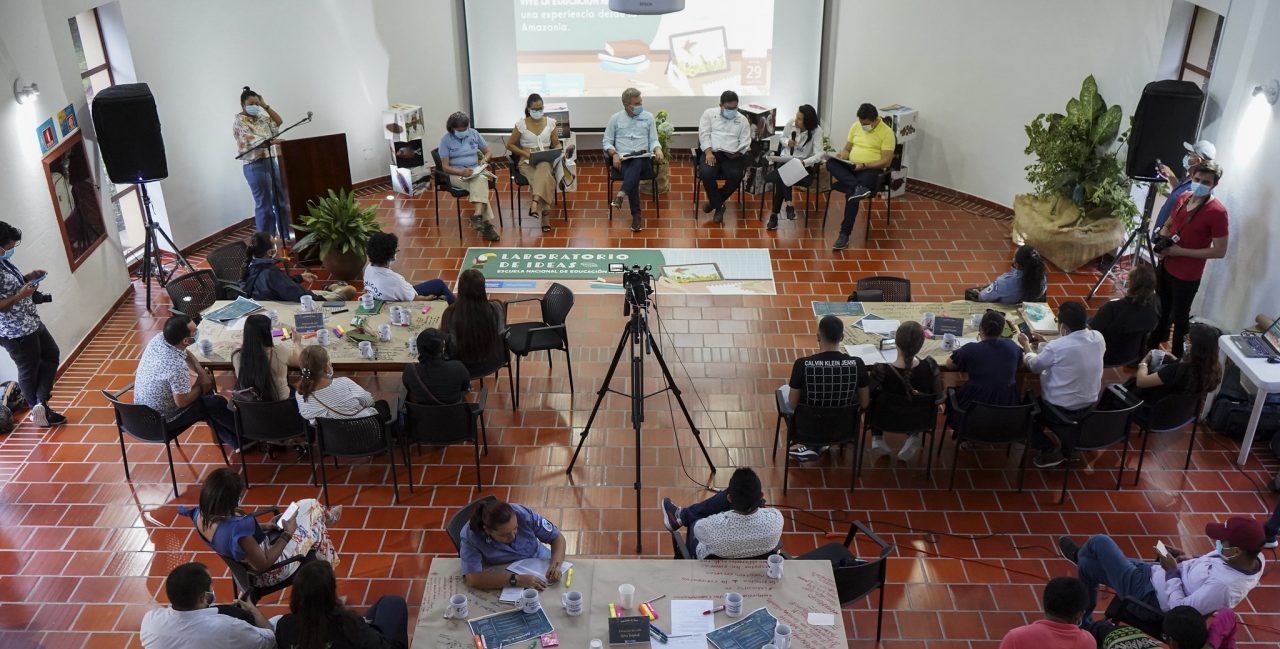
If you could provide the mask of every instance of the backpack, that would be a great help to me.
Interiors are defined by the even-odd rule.
[[[1230,365],[1224,372],[1222,383],[1205,419],[1210,428],[1228,436],[1239,439],[1243,438],[1244,432],[1252,412],[1254,396],[1248,393],[1242,385],[1239,369]],[[1280,431],[1280,394],[1268,395],[1264,405],[1254,440],[1257,444],[1280,438],[1276,433]]]
[[[12,381],[6,381],[0,384],[0,435],[7,435],[15,429],[15,421],[14,412],[25,405],[25,400],[16,382]]]

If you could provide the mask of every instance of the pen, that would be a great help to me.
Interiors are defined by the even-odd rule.
[[[662,639],[664,644],[668,638],[668,637],[663,631],[654,624],[650,623],[650,631],[655,634]]]
[[[334,315],[348,312],[349,310],[345,308],[340,309],[332,311],[330,315]]]
[[[664,594],[658,596],[651,599],[647,600],[643,603],[647,605],[664,598],[667,596]]]
[[[703,615],[709,615],[720,612],[725,610],[725,606],[720,606],[703,612]]]
[[[667,638],[663,636],[658,632],[650,628],[650,633],[653,638],[657,640],[661,644],[667,644],[668,640]]]
[[[567,588],[571,587],[571,585],[573,574],[573,569],[572,567],[567,570],[566,576],[565,587]]]

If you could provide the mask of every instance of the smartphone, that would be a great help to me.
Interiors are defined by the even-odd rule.
[[[322,306],[325,308],[340,308],[345,306],[345,302],[337,301],[325,301]]]
[[[1160,555],[1166,557],[1171,556],[1167,549],[1162,540],[1158,540],[1155,546],[1155,548]]]
[[[1033,338],[1033,334],[1029,326],[1025,322],[1021,322],[1016,326],[1021,333],[1029,338]]]
[[[41,273],[31,279],[29,283],[36,285],[40,284],[43,281],[47,278],[48,274],[47,273]]]
[[[296,503],[291,503],[289,506],[281,516],[280,519],[281,522],[289,520],[293,518],[296,514],[298,510],[298,507]]]

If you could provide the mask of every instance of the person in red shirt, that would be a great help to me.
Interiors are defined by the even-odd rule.
[[[1081,620],[1089,603],[1089,594],[1085,585],[1080,579],[1073,577],[1057,577],[1050,580],[1045,587],[1043,597],[1043,608],[1046,618],[1027,625],[1015,628],[1006,633],[998,649],[1096,649],[1097,644],[1095,638],[1079,626]]]
[[[1225,258],[1228,241],[1228,219],[1226,207],[1211,194],[1222,176],[1222,168],[1216,162],[1208,161],[1192,167],[1191,188],[1176,201],[1171,217],[1159,231],[1160,238],[1176,237],[1175,243],[1157,254],[1160,258],[1157,281],[1157,293],[1160,299],[1160,318],[1149,342],[1150,348],[1155,349],[1169,339],[1169,327],[1173,326],[1171,350],[1176,357],[1181,357],[1189,324],[1191,304],[1198,290],[1207,259]]]

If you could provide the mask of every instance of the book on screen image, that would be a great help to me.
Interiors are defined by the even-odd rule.
[[[619,65],[634,65],[642,63],[648,60],[647,55],[642,54],[625,58],[613,56],[602,52],[597,54],[597,58],[603,62],[607,62]]]
[[[610,41],[605,44],[604,53],[609,56],[624,59],[640,56],[647,56],[651,50],[648,43],[639,39],[627,39],[623,40]]]
[[[605,71],[613,72],[636,73],[646,70],[650,66],[650,62],[647,58],[640,62],[633,64],[621,64],[609,61],[602,60],[600,63],[600,68]]]

